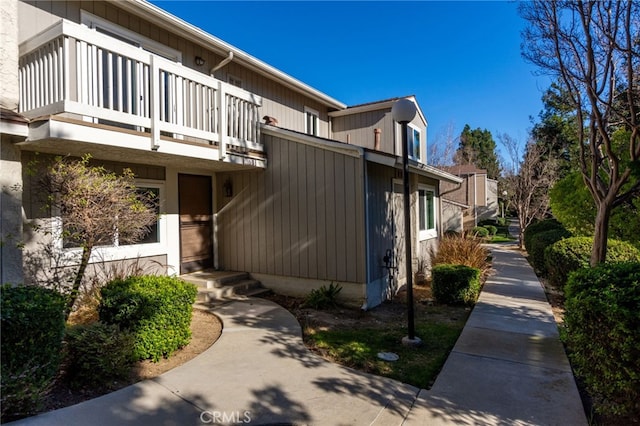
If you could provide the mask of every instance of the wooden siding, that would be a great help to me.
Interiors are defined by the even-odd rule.
[[[363,167],[360,159],[267,135],[263,135],[269,156],[269,166],[265,171],[217,175],[218,181],[233,180],[234,195],[217,214],[217,220],[220,266],[225,269],[322,280],[365,283],[365,275]]]
[[[226,58],[225,56],[210,51],[200,45],[171,33],[156,25],[119,8],[112,3],[101,1],[30,1],[20,0],[19,9],[19,37],[20,43],[63,18],[80,24],[80,11],[84,10],[157,42],[182,52],[182,64],[208,75],[210,70]],[[215,77],[226,82],[230,75],[242,81],[242,88],[262,97],[263,105],[260,111],[260,118],[266,115],[274,117],[278,120],[278,126],[304,133],[304,106],[310,107],[320,113],[319,137],[329,137],[327,107],[316,101],[243,66],[233,61],[215,73]],[[195,63],[196,55],[205,59],[205,65],[199,67]]]
[[[395,123],[391,116],[391,108],[382,109],[369,111],[334,117],[332,120],[332,139],[342,142],[370,149],[374,149],[375,137],[375,129],[381,129],[379,151],[398,156],[402,155],[400,143],[396,141],[396,137],[400,135],[399,125]],[[418,114],[411,123],[421,131],[420,151],[422,156],[421,161],[426,164],[427,132],[426,122],[425,124]]]

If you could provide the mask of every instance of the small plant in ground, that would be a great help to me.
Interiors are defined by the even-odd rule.
[[[337,298],[342,289],[342,287],[332,282],[328,288],[324,285],[317,289],[313,289],[307,296],[304,302],[304,306],[316,309],[325,309],[337,306]]]
[[[486,227],[478,226],[473,228],[472,233],[475,237],[480,238],[485,238],[489,236],[489,231]]]
[[[473,305],[479,296],[482,285],[480,280],[481,274],[479,269],[461,265],[454,265],[440,264],[433,267],[432,274],[433,275],[432,288],[433,294],[439,303]]]
[[[593,400],[595,411],[604,414],[611,414],[636,419],[640,418],[640,330],[640,263],[621,263],[617,264],[604,264],[592,269],[582,269],[571,274],[565,289],[566,299],[566,312],[564,317],[566,330],[564,334],[572,364],[578,375],[582,377]]]
[[[92,324],[71,326],[67,329],[66,338],[67,347],[66,366],[66,378],[72,389],[80,389],[90,387],[110,386],[114,381],[126,379],[130,373],[130,369],[134,361],[133,353],[134,337],[131,333],[121,331],[117,325],[110,325],[100,322],[96,322]]]
[[[99,308],[100,320],[108,324],[114,324],[133,334],[135,339],[134,352],[136,359],[150,359],[156,361],[163,357],[167,357],[176,350],[189,343],[191,335],[190,327],[193,305],[197,292],[196,287],[177,278],[164,276],[141,276],[131,277],[124,280],[114,280],[101,289],[101,302]]]
[[[62,342],[64,333],[64,315],[65,303],[63,297],[55,291],[39,287],[25,286],[14,287],[6,283],[0,289],[1,337],[1,379],[0,402],[2,422],[32,414],[37,411],[57,372],[61,359]]]
[[[492,225],[484,225],[484,228],[487,229],[488,232],[490,236],[493,236],[497,234],[498,229],[496,226]]]

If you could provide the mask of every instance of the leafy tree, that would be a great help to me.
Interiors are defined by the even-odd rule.
[[[41,185],[48,195],[48,206],[55,212],[59,212],[63,229],[61,237],[67,243],[82,248],[80,263],[75,273],[69,292],[69,298],[67,304],[67,316],[72,309],[79,294],[80,287],[93,250],[97,246],[114,244],[115,239],[120,244],[137,242],[147,234],[150,228],[157,220],[155,209],[155,202],[151,194],[141,194],[135,187],[133,174],[128,168],[119,176],[103,168],[89,165],[90,155],[78,160],[72,160],[58,157],[40,180]]]
[[[605,261],[610,219],[614,208],[628,202],[640,193],[640,180],[632,181],[633,175],[637,176],[640,168],[640,109],[638,105],[640,94],[639,62],[640,58],[640,3],[636,1],[555,1],[538,0],[520,4],[520,13],[529,23],[523,34],[523,56],[542,70],[557,78],[575,114],[576,122],[579,170],[595,204],[594,241],[590,262],[594,266]],[[626,139],[613,140],[617,130],[625,130]]]
[[[588,236],[594,234],[594,225],[596,214],[596,207],[590,193],[584,183],[580,172],[576,171],[559,180],[550,191],[550,203],[552,213],[562,224],[574,234]],[[612,238],[630,242],[640,249],[640,198],[633,198],[613,210],[609,225],[609,234]]]
[[[460,136],[459,146],[455,156],[455,160],[457,164],[473,164],[478,168],[487,170],[487,176],[491,179],[498,179],[500,172],[500,165],[496,153],[496,144],[490,131],[477,128],[473,130],[466,124]]]

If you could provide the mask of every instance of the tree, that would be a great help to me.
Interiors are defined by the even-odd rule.
[[[455,156],[455,162],[458,164],[473,164],[478,168],[487,170],[487,176],[491,179],[498,179],[500,172],[500,165],[496,153],[496,144],[492,136],[490,131],[478,128],[473,130],[466,124],[460,136],[459,146]]]
[[[82,251],[80,261],[69,290],[67,308],[67,316],[75,303],[93,248],[102,245],[124,244],[137,242],[147,234],[151,226],[157,221],[156,202],[152,194],[142,193],[135,188],[133,173],[127,169],[119,176],[101,167],[89,166],[89,155],[80,160],[70,160],[63,158],[57,158],[52,165],[48,167],[40,182],[48,197],[48,205],[54,212],[58,212],[62,223],[62,237],[64,244],[80,247]]]
[[[627,185],[640,168],[640,115],[638,104],[640,93],[638,71],[640,67],[640,3],[636,1],[549,1],[540,0],[520,4],[520,13],[529,24],[523,33],[523,56],[543,71],[555,77],[565,92],[576,117],[579,170],[596,206],[594,229],[594,242],[590,262],[592,266],[604,262],[606,256],[609,222],[613,209],[640,195],[640,179],[631,185]],[[614,142],[613,134],[622,128],[627,132],[626,140]]]
[[[507,193],[507,199],[511,207],[516,210],[520,226],[519,245],[522,249],[524,231],[534,220],[544,218],[549,211],[549,190],[555,182],[557,174],[557,161],[550,156],[546,146],[537,144],[531,141],[526,146],[524,155],[520,159],[520,150],[516,140],[505,134],[500,136],[501,141],[510,155],[513,166],[504,172],[503,186]]]
[[[433,166],[440,167],[451,166],[453,163],[453,158],[455,150],[455,146],[457,138],[454,134],[454,127],[453,123],[449,123],[443,132],[438,133],[429,145],[428,158],[428,163]]]

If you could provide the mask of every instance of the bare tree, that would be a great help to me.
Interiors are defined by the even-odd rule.
[[[157,220],[155,200],[150,194],[142,193],[135,188],[133,173],[127,169],[119,176],[100,167],[89,166],[89,155],[80,160],[71,160],[59,158],[48,168],[39,182],[48,196],[48,204],[54,215],[59,215],[62,223],[62,238],[65,243],[82,249],[79,265],[75,272],[69,293],[67,316],[75,304],[92,251],[96,246],[132,243],[141,240]]]
[[[634,167],[637,168],[640,160],[640,91],[638,73],[640,66],[640,3],[635,1],[555,1],[538,0],[521,4],[521,14],[528,22],[528,27],[523,33],[523,56],[543,71],[556,77],[565,90],[576,113],[578,125],[579,163],[583,179],[597,206],[594,241],[590,264],[594,266],[604,261],[606,256],[609,221],[612,209],[637,196],[640,191],[640,180],[631,180]],[[613,133],[624,131],[624,141],[614,140]]]
[[[455,133],[455,127],[453,123],[449,123],[444,130],[440,131],[429,145],[428,158],[428,163],[433,166],[440,167],[449,166],[453,164],[453,158],[459,142],[458,137]]]
[[[545,147],[530,141],[526,146],[524,156],[520,158],[520,148],[516,140],[503,133],[498,140],[504,145],[511,158],[511,167],[504,171],[504,187],[507,192],[507,198],[509,203],[517,212],[520,230],[519,237],[519,247],[523,248],[523,237],[524,231],[534,220],[543,218],[549,211],[549,191],[557,179],[557,160],[549,157]]]

